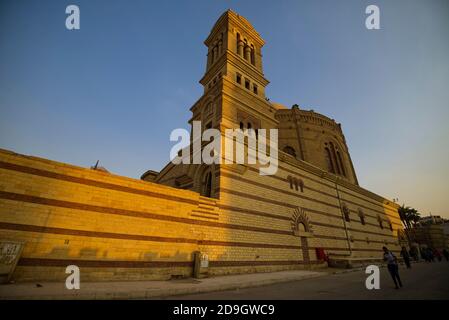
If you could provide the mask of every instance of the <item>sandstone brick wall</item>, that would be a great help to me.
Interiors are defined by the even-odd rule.
[[[198,243],[193,233],[194,220],[190,218],[190,212],[198,206],[199,195],[193,192],[181,190],[92,170],[32,157],[23,156],[0,150],[0,239],[13,239],[25,242],[24,251],[14,276],[17,280],[58,279],[65,277],[64,270],[67,265],[75,264],[81,267],[83,280],[134,279],[154,279],[167,278],[173,275],[189,275],[192,267],[192,252],[198,249]]]
[[[198,193],[133,179],[38,158],[20,155],[4,150],[0,152],[0,238],[24,241],[25,247],[14,276],[17,281],[36,280],[60,280],[65,278],[65,267],[73,263],[81,268],[82,281],[120,279],[166,279],[172,276],[190,276],[192,271],[192,253],[197,250],[207,253],[210,261],[210,275],[300,268],[306,265],[319,266],[314,249],[320,247],[335,255],[349,255],[348,243],[334,182],[284,159],[276,176],[260,176],[256,167],[246,167],[234,170],[232,166],[219,166],[220,183],[216,185],[219,199],[201,197]],[[338,189],[340,197],[350,210],[351,222],[347,222],[348,234],[354,238],[351,244],[353,257],[380,257],[380,249],[386,243],[397,251],[396,233],[401,224],[393,205],[380,202],[381,198],[354,186],[341,184]],[[295,218],[300,213],[307,217],[311,231],[294,235],[293,231]],[[291,188],[286,176],[296,176],[304,182],[303,192]],[[384,229],[379,228],[377,215],[393,223],[393,231],[385,224]],[[366,225],[361,225],[356,212],[360,207],[366,214]]]
[[[230,222],[265,229],[264,237],[274,244],[284,245],[284,248],[264,249],[260,255],[256,252],[246,251],[244,259],[254,259],[256,255],[261,260],[281,260],[287,263],[304,263],[304,255],[307,250],[311,265],[317,262],[315,248],[324,248],[327,253],[333,256],[350,256],[354,258],[380,258],[382,254],[382,246],[387,245],[392,251],[399,251],[397,230],[402,228],[397,212],[396,205],[357,186],[339,181],[337,195],[337,187],[331,176],[324,178],[317,174],[319,170],[295,159],[290,160],[287,155],[281,154],[280,168],[275,176],[260,176],[257,168],[247,167],[240,170],[229,170],[229,167],[221,166],[220,197],[221,214],[226,214]],[[310,225],[312,235],[307,236],[306,249],[301,240],[301,235],[293,235],[292,229],[295,223],[295,213],[303,211]],[[295,177],[304,183],[303,189],[290,186],[289,177]],[[341,208],[344,204],[349,210],[349,221],[344,221]],[[359,215],[359,209],[363,212],[366,224],[362,224]],[[383,222],[383,228],[380,227],[378,216]]]

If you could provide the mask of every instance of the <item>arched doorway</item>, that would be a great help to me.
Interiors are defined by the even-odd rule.
[[[307,266],[310,265],[311,260],[310,255],[310,250],[308,242],[308,238],[313,237],[311,225],[306,215],[305,211],[301,208],[297,208],[293,214],[292,219],[292,225],[293,235],[300,237],[300,245],[302,253],[302,263]]]
[[[310,263],[310,257],[309,250],[308,241],[306,236],[300,236],[301,241],[301,245],[303,260],[305,265],[311,264]],[[306,227],[306,226],[303,222],[299,222],[298,225],[298,233],[299,235],[303,235],[307,232]]]

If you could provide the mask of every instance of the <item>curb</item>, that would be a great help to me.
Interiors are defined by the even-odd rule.
[[[279,283],[283,283],[293,281],[297,281],[329,275],[326,271],[320,273],[307,275],[295,276],[277,279],[268,279],[249,282],[224,284],[215,284],[202,287],[196,287],[194,286],[182,288],[152,289],[122,292],[94,292],[76,293],[57,295],[42,295],[22,296],[0,297],[0,300],[76,300],[107,300],[130,299],[138,299],[161,298],[180,295],[204,293],[240,289],[263,286]]]

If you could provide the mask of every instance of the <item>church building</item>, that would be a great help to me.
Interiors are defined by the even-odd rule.
[[[218,20],[204,42],[207,48],[206,71],[200,82],[204,89],[203,95],[192,106],[190,123],[201,120],[202,130],[216,128],[224,135],[226,129],[278,130],[278,169],[274,175],[261,175],[257,164],[168,164],[160,171],[147,170],[139,180],[122,177],[100,170],[88,169],[0,150],[0,241],[19,244],[17,263],[13,276],[17,281],[65,279],[65,268],[72,264],[80,267],[82,280],[126,280],[165,279],[191,276],[194,269],[196,253],[203,258],[209,276],[237,273],[264,272],[303,268],[320,268],[330,263],[347,266],[379,260],[382,256],[382,246],[397,253],[404,238],[397,204],[359,186],[347,144],[340,124],[324,115],[294,105],[290,107],[269,101],[264,92],[269,83],[263,72],[263,40],[247,19],[228,9]]]

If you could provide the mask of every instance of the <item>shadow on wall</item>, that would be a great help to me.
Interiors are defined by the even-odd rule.
[[[191,210],[198,205],[198,195],[189,191],[180,191],[173,189],[173,193],[186,200],[174,200],[162,193],[172,189],[159,190],[161,186],[42,159],[20,155],[0,150],[0,239],[24,242],[24,248],[14,275],[15,280],[51,280],[66,279],[65,268],[72,263],[81,267],[92,275],[84,277],[93,280],[124,279],[155,279],[168,278],[172,275],[190,276],[192,271],[192,252],[198,249],[197,241],[193,236],[189,224],[172,222],[173,218],[183,222]]]

